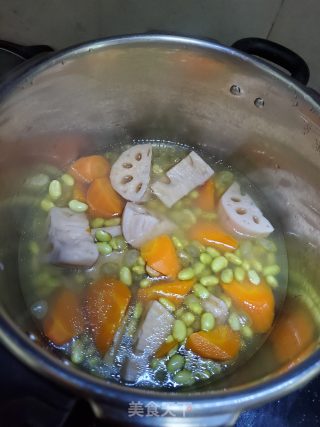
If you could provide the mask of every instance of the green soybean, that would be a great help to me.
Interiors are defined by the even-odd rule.
[[[150,362],[150,366],[152,370],[157,370],[161,365],[161,360],[157,359],[158,358],[153,358]]]
[[[271,276],[269,275],[275,276],[280,273],[280,267],[277,265],[275,264],[264,268],[263,271],[263,275],[266,276]]]
[[[199,315],[203,312],[203,309],[201,304],[199,300],[193,295],[188,295],[185,299],[185,304],[194,314]]]
[[[169,300],[166,298],[163,297],[159,298],[159,301],[168,311],[173,312],[174,312],[176,307],[175,307],[174,303],[173,303]]]
[[[242,262],[241,258],[240,258],[232,253],[226,253],[225,256],[228,261],[232,264],[239,266],[243,263]]]
[[[191,326],[195,320],[195,317],[193,313],[188,311],[182,314],[181,319],[186,325],[187,326]]]
[[[79,201],[75,199],[72,199],[68,204],[69,207],[73,212],[80,213],[86,212],[88,209],[88,205],[85,203]]]
[[[194,267],[192,267],[196,276],[198,276],[202,273],[205,268],[204,264],[201,263],[201,262],[197,262],[192,266]]]
[[[40,206],[43,211],[48,212],[55,206],[54,203],[50,200],[46,198],[44,199],[40,202]]]
[[[185,362],[185,360],[183,356],[179,354],[175,354],[168,360],[167,365],[167,369],[169,373],[174,373],[181,370],[184,366]]]
[[[174,378],[173,378],[176,383],[180,385],[186,385],[184,386],[191,385],[195,382],[192,372],[184,369],[175,374]]]
[[[106,242],[97,242],[96,245],[100,254],[105,255],[107,255],[111,253],[112,251],[112,247]]]
[[[218,284],[219,283],[219,279],[216,276],[212,275],[208,275],[210,276],[205,276],[200,278],[200,283],[204,286],[214,286]]]
[[[127,244],[123,237],[121,236],[116,236],[111,239],[110,244],[113,249],[117,251],[122,251],[126,249],[127,248]]]
[[[245,274],[246,274],[244,269],[240,267],[236,267],[234,271],[234,275],[236,280],[239,282],[243,282],[243,281],[245,278]]]
[[[258,245],[259,243],[266,251],[271,252],[276,252],[277,250],[277,248],[274,242],[270,240],[266,239],[262,239],[258,241]]]
[[[121,220],[118,216],[117,218],[113,218],[104,220],[104,224],[106,227],[111,226],[116,226],[120,225],[121,221]]]
[[[187,336],[190,336],[194,331],[195,330],[191,327],[188,327],[187,330]]]
[[[249,326],[245,325],[244,327],[243,325],[240,331],[243,336],[247,339],[251,339],[253,336],[253,332],[251,328]]]
[[[211,268],[214,273],[217,273],[221,271],[227,267],[228,265],[228,261],[225,257],[221,256],[219,256],[212,261]]]
[[[168,343],[170,343],[174,341],[174,339],[172,335],[170,335],[166,338],[165,342]]]
[[[184,246],[181,240],[177,237],[173,235],[172,238],[173,243],[176,248],[179,249],[183,249],[184,247]]]
[[[141,266],[145,266],[146,262],[145,261],[140,255],[137,260],[137,264]]]
[[[212,313],[206,312],[202,314],[201,319],[201,329],[204,331],[209,331],[213,329],[215,324],[215,319]]]
[[[279,284],[277,279],[273,276],[272,275],[268,275],[267,277],[266,275],[266,281],[269,285],[271,287],[274,289],[278,287]]]
[[[145,273],[145,267],[140,265],[136,265],[132,267],[132,272],[137,273],[135,274],[141,275]]]
[[[219,251],[216,249],[212,247],[208,247],[207,246],[206,251],[212,258],[216,258],[220,256],[221,255]]]
[[[212,257],[207,253],[202,253],[200,256],[200,260],[202,264],[207,265],[211,264],[212,260]]]
[[[225,269],[221,272],[221,281],[224,283],[228,284],[232,282],[233,278],[233,271],[229,268]]]
[[[189,193],[189,197],[192,199],[197,199],[199,196],[199,192],[195,190],[194,190]]]
[[[121,282],[128,286],[131,286],[132,284],[132,276],[131,272],[129,268],[125,266],[122,266],[120,270],[119,275]]]
[[[135,307],[134,310],[133,314],[133,318],[138,320],[141,316],[143,311],[143,305],[139,302],[138,302]]]
[[[62,193],[62,188],[61,183],[57,180],[52,180],[49,185],[49,189],[48,190],[50,198],[54,201],[58,200],[61,197]]]
[[[104,226],[104,219],[102,218],[95,218],[93,219],[92,219],[90,223],[92,229],[93,228],[100,228]]]
[[[261,281],[259,274],[254,270],[249,270],[247,274],[250,282],[255,285],[259,285]]]
[[[110,234],[104,230],[100,229],[102,230],[97,230],[95,234],[96,239],[101,242],[109,242],[111,239],[112,238]]]
[[[181,308],[176,309],[175,314],[176,318],[179,318],[183,316],[181,315],[183,315],[185,311],[183,307],[179,307]]]
[[[67,174],[63,174],[61,177],[61,179],[65,185],[70,186],[70,187],[74,186],[75,181],[73,177],[71,175]]]
[[[186,337],[187,332],[185,323],[182,320],[178,319],[179,320],[175,320],[173,327],[172,334],[175,339],[179,342],[183,342]]]
[[[235,313],[231,313],[228,319],[228,322],[232,330],[237,331],[239,331],[241,327],[240,320],[239,322],[239,318]]]
[[[152,167],[152,172],[157,175],[159,175],[163,173],[164,172],[162,168],[159,164],[154,164]]]
[[[251,261],[251,264],[254,270],[256,270],[258,272],[262,272],[263,268],[263,267],[260,261],[254,259],[254,260]]]
[[[245,271],[249,271],[250,269],[250,263],[246,260],[244,261],[243,262],[242,267]]]
[[[201,284],[197,283],[193,286],[193,291],[195,295],[201,299],[206,299],[210,296],[210,292]]]
[[[195,274],[193,269],[191,268],[186,268],[182,270],[181,270],[178,275],[178,279],[181,280],[189,280],[193,278],[194,278]]]

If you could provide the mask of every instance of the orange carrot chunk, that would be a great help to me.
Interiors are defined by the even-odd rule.
[[[314,336],[315,330],[314,322],[306,307],[293,300],[289,304],[287,303],[270,336],[270,338],[276,358],[281,363],[292,361],[298,356],[304,352],[312,342]]]
[[[172,302],[177,305],[182,303],[185,296],[190,292],[195,280],[190,280],[182,281],[178,280],[170,283],[159,283],[143,289],[139,289],[137,294],[138,300],[146,302],[147,301],[157,300],[162,297],[164,297]]]
[[[86,203],[86,198],[87,186],[81,182],[76,180],[73,189],[73,199]]]
[[[67,289],[61,289],[55,296],[49,309],[48,313],[43,322],[43,332],[55,345],[63,345],[79,334],[83,331],[84,326],[79,297],[74,293]]]
[[[155,357],[160,358],[161,358],[167,355],[171,349],[172,350],[178,343],[178,342],[174,340],[170,341],[172,342],[166,342],[162,343],[160,347],[158,349],[155,354]]]
[[[205,245],[208,246],[214,247],[219,250],[226,251],[233,251],[237,249],[238,243],[236,239],[230,235],[225,232],[219,225],[209,222],[197,222],[189,231],[189,236],[192,240],[196,240]]]
[[[213,211],[215,207],[215,187],[214,183],[211,179],[207,181],[198,189],[199,194],[198,198],[195,201],[196,206],[206,211]]]
[[[240,347],[240,337],[238,333],[233,331],[229,326],[221,325],[211,331],[205,332],[206,331],[195,332],[189,336],[186,343],[186,347],[191,350],[196,354],[202,357],[221,361],[233,359],[239,353]]]
[[[120,215],[122,213],[124,206],[124,202],[122,198],[116,193],[111,184],[109,178],[105,177],[95,179],[91,184],[87,192],[87,202],[89,206],[91,215],[97,217],[109,218]]]
[[[93,333],[97,349],[104,355],[112,343],[115,333],[120,325],[129,303],[131,296],[130,289],[121,282],[112,278],[103,278],[90,285],[87,294],[87,298],[86,305],[89,322]]]
[[[241,283],[233,281],[229,284],[222,284],[224,292],[230,297],[237,308],[245,312],[251,320],[254,332],[261,333],[267,332],[271,326],[274,319],[275,302],[272,290],[263,281],[258,285],[253,285],[247,280]]]
[[[144,244],[141,248],[141,255],[148,265],[155,270],[167,276],[174,278],[176,277],[181,267],[175,248],[171,239],[168,235],[161,235]]]
[[[77,160],[71,165],[70,170],[70,174],[77,180],[84,183],[91,183],[94,179],[104,177],[110,172],[110,167],[109,163],[105,157],[98,155],[94,155],[86,157],[82,157]]]

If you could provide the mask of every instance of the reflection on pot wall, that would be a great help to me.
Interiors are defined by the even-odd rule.
[[[311,69],[311,86],[320,91],[320,56],[318,46],[320,32],[318,22],[320,11],[320,3],[316,0],[309,0],[307,9],[300,0],[247,0],[243,1],[233,0],[226,2],[218,0],[163,0],[159,2],[147,0],[132,1],[122,0],[92,0],[89,7],[87,0],[69,0],[67,3],[61,0],[50,3],[37,0],[26,2],[18,0],[3,3],[1,9],[2,21],[0,31],[0,39],[7,39],[15,42],[29,44],[49,44],[56,48],[60,48],[92,39],[113,35],[139,33],[154,30],[169,32],[176,32],[194,36],[211,37],[229,45],[238,39],[245,37],[264,37],[280,43],[294,50],[307,61]]]

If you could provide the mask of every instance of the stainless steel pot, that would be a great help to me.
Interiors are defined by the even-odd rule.
[[[299,83],[261,61],[235,50],[215,43],[181,37],[146,35],[103,40],[83,45],[37,60],[30,66],[21,70],[2,87],[0,109],[0,173],[1,177],[0,200],[0,294],[1,298],[0,329],[1,341],[20,359],[36,371],[89,400],[96,414],[138,424],[153,425],[213,426],[231,424],[242,410],[259,405],[280,397],[304,385],[320,371],[320,353],[317,349],[318,331],[314,336],[314,349],[306,359],[298,363],[290,370],[284,370],[267,359],[267,344],[241,370],[217,384],[210,384],[200,389],[171,392],[156,392],[129,388],[93,377],[54,357],[45,346],[21,296],[17,264],[17,251],[20,234],[20,225],[30,200],[16,195],[24,177],[36,165],[46,161],[63,167],[80,154],[95,151],[124,139],[145,138],[175,140],[213,152],[247,174],[261,188],[281,220],[286,239],[289,261],[289,293],[303,300],[313,316],[316,332],[320,323],[320,302],[318,257],[320,245],[320,198],[319,194],[320,144],[320,106]],[[176,416],[144,417],[128,417],[129,402],[172,406]]]

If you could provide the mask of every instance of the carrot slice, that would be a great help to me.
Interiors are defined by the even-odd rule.
[[[75,183],[73,189],[73,199],[86,203],[86,198],[87,186],[83,183],[79,181],[75,181]]]
[[[110,167],[109,163],[105,157],[97,155],[91,155],[93,156],[82,157],[77,160],[71,165],[70,170],[70,174],[77,180],[84,183],[91,183],[94,179],[106,176],[110,171]]]
[[[54,297],[52,304],[49,308],[49,311],[43,322],[43,332],[55,345],[62,345],[68,342],[75,336],[79,334],[83,331],[84,326],[79,297],[74,293],[67,289],[61,289]]]
[[[195,280],[190,280],[182,281],[178,280],[170,283],[159,283],[143,289],[139,289],[137,294],[138,300],[143,301],[148,301],[157,300],[162,297],[164,297],[172,302],[176,304],[182,303],[185,296],[190,292]]]
[[[280,363],[291,361],[303,352],[312,342],[315,331],[315,326],[312,318],[306,307],[303,306],[296,301],[292,301],[287,303],[270,336],[270,340],[272,344],[275,355],[277,359]]]
[[[221,325],[212,330],[207,332],[203,331],[192,333],[188,338],[186,343],[186,347],[202,357],[217,360],[230,360],[238,355],[240,348],[240,337],[238,333],[233,331],[229,326]]]
[[[130,289],[121,282],[112,278],[103,278],[90,285],[87,294],[87,299],[86,303],[88,318],[94,337],[97,349],[103,354],[106,352],[112,343],[115,333],[120,325],[129,303],[131,296]]]
[[[175,248],[171,239],[168,235],[161,235],[146,243],[141,247],[141,255],[148,265],[155,270],[165,275],[173,278],[176,277],[181,267]]]
[[[160,358],[164,357],[165,356],[169,353],[169,351],[173,349],[178,343],[178,342],[174,340],[170,342],[165,342],[161,344],[161,345],[158,349],[155,354],[155,357]]]
[[[198,198],[195,201],[196,206],[206,211],[213,211],[215,207],[215,187],[214,183],[211,179],[207,181],[198,189],[199,194]]]
[[[230,235],[225,232],[221,227],[216,224],[209,222],[197,222],[189,231],[189,236],[192,240],[196,240],[205,245],[214,247],[219,250],[228,251],[233,251],[237,249],[238,243],[236,239]]]
[[[272,324],[274,317],[275,302],[272,290],[263,281],[258,285],[253,285],[247,280],[241,283],[233,281],[229,284],[222,284],[223,289],[228,296],[230,297],[237,308],[243,310],[248,315],[251,320],[253,330],[258,333],[264,333],[268,331]]]
[[[124,202],[122,198],[116,193],[111,184],[109,178],[106,177],[102,178],[97,178],[91,183],[87,192],[87,202],[90,208],[90,212],[92,216],[98,217],[109,218],[120,215],[122,213],[124,206]]]

